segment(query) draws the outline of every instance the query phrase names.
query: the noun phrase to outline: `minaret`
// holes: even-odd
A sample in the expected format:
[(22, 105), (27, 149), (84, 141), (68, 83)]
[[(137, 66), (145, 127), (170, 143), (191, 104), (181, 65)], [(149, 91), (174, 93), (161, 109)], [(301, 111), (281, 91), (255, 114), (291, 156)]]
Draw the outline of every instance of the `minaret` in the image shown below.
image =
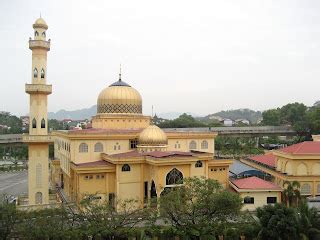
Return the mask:
[(31, 84), (25, 84), (25, 91), (30, 95), (29, 134), (24, 135), (23, 139), (28, 145), (28, 153), (29, 157), (28, 170), (28, 185), (29, 205), (42, 204), (49, 204), (49, 164), (48, 160), (49, 156), (49, 143), (52, 142), (51, 138), (48, 134), (47, 107), (47, 97), (52, 91), (52, 85), (46, 84), (47, 72), (47, 53), (50, 49), (50, 40), (46, 41), (46, 31), (48, 27), (45, 21), (41, 17), (33, 24), (34, 34), (34, 39), (30, 38), (29, 43), (29, 47), (32, 52), (32, 69)]

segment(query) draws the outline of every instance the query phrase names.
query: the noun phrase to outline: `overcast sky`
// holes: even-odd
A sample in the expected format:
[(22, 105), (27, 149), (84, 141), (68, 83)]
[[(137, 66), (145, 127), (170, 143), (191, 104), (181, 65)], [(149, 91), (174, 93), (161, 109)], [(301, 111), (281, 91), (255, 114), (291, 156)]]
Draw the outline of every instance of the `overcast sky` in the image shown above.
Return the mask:
[(181, 112), (191, 112), (203, 115), (221, 110), (244, 108), (260, 110), (281, 106), (290, 102), (302, 102), (308, 106), (320, 99), (320, 1), (295, 0), (279, 1), (250, 0), (196, 1), (177, 0), (147, 1), (132, 0), (124, 1), (99, 0), (82, 1), (56, 0), (52, 1), (40, 0), (0, 0), (0, 71), (1, 75), (0, 96), (0, 110), (6, 110), (18, 115), (25, 114), (29, 111), (27, 95), (24, 91), (24, 84), (31, 81), (31, 52), (28, 48), (28, 38), (33, 35), (32, 25), (39, 16), (40, 12), (49, 26), (47, 35), (51, 40), (51, 50), (48, 55), (48, 82), (53, 85), (53, 94), (49, 96), (49, 111), (56, 111), (61, 109), (72, 110), (89, 107), (95, 104), (100, 91), (117, 80), (120, 62), (122, 64), (123, 80), (138, 90), (142, 96), (144, 113), (149, 115), (153, 104), (158, 113), (174, 111)]

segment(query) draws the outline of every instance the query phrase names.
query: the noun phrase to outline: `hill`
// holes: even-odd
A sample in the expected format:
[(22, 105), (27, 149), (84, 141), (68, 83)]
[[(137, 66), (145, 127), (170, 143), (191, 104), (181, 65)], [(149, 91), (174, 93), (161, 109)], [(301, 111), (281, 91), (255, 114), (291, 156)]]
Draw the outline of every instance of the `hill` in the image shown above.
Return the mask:
[(212, 114), (210, 114), (204, 117), (198, 118), (199, 120), (207, 122), (215, 118), (228, 118), (233, 120), (240, 119), (246, 119), (250, 121), (252, 123), (256, 123), (260, 120), (262, 119), (262, 113), (259, 111), (255, 111), (248, 109), (235, 109), (237, 110), (232, 110), (222, 111)]
[(55, 113), (53, 112), (49, 112), (48, 114), (48, 118), (51, 119), (55, 119), (60, 120), (67, 119), (78, 120), (91, 119), (93, 115), (94, 117), (96, 114), (97, 105), (93, 105), (92, 107), (78, 110), (68, 111), (64, 110), (60, 110)]

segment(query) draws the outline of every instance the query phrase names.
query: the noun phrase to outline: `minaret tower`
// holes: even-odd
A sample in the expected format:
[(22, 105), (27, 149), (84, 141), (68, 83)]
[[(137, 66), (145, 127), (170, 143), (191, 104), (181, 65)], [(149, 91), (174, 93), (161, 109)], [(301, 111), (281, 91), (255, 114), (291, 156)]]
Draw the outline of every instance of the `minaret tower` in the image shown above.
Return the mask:
[(29, 130), (29, 134), (24, 135), (23, 139), (28, 145), (29, 160), (28, 167), (28, 185), (29, 205), (42, 204), (49, 204), (49, 164), (48, 160), (49, 156), (49, 143), (52, 142), (51, 138), (48, 134), (47, 107), (47, 97), (52, 91), (52, 85), (48, 85), (46, 82), (47, 74), (47, 53), (50, 49), (50, 39), (46, 41), (46, 31), (48, 27), (45, 21), (41, 17), (33, 24), (34, 34), (34, 39), (30, 38), (29, 43), (29, 48), (32, 52), (32, 69), (31, 84), (25, 84), (25, 90), (30, 96)]

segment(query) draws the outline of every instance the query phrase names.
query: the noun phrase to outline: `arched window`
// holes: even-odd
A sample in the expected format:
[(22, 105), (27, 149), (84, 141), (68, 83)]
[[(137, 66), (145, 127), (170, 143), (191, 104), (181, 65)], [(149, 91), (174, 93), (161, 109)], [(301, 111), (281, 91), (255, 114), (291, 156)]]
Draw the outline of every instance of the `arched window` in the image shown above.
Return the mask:
[(45, 128), (46, 122), (45, 124), (45, 120), (44, 117), (41, 121), (41, 128)]
[(33, 118), (32, 123), (32, 128), (36, 128), (37, 126), (36, 127), (37, 123), (36, 125), (36, 120), (37, 119)]
[(44, 32), (42, 32), (42, 36), (45, 37), (46, 37), (46, 33)]
[(42, 204), (42, 193), (41, 192), (37, 192), (35, 195), (35, 203), (38, 204)]
[(192, 150), (197, 148), (197, 145), (195, 141), (191, 141), (189, 144), (189, 149), (191, 149)]
[(300, 193), (303, 194), (311, 194), (311, 188), (310, 184), (306, 183), (304, 183), (301, 187)]
[(204, 141), (202, 141), (201, 145), (201, 149), (208, 149), (208, 143), (205, 139)]
[(45, 72), (43, 68), (41, 70), (41, 78), (44, 79), (45, 77)]
[(182, 184), (183, 182), (183, 175), (180, 171), (175, 168), (173, 169), (167, 174), (166, 179), (166, 185), (171, 185)]
[(38, 78), (38, 71), (36, 67), (34, 70), (34, 78)]
[(95, 144), (94, 148), (94, 152), (103, 152), (103, 147), (102, 143), (99, 142)]
[(122, 167), (122, 171), (124, 172), (129, 171), (131, 170), (130, 166), (128, 164), (124, 164)]
[(120, 150), (121, 148), (118, 142), (114, 145), (114, 150)]
[(35, 31), (35, 35), (36, 37), (39, 36), (39, 35), (38, 31)]
[(88, 145), (85, 143), (81, 143), (79, 146), (79, 152), (88, 152)]
[(203, 165), (202, 161), (198, 160), (195, 165), (196, 168), (201, 168)]

